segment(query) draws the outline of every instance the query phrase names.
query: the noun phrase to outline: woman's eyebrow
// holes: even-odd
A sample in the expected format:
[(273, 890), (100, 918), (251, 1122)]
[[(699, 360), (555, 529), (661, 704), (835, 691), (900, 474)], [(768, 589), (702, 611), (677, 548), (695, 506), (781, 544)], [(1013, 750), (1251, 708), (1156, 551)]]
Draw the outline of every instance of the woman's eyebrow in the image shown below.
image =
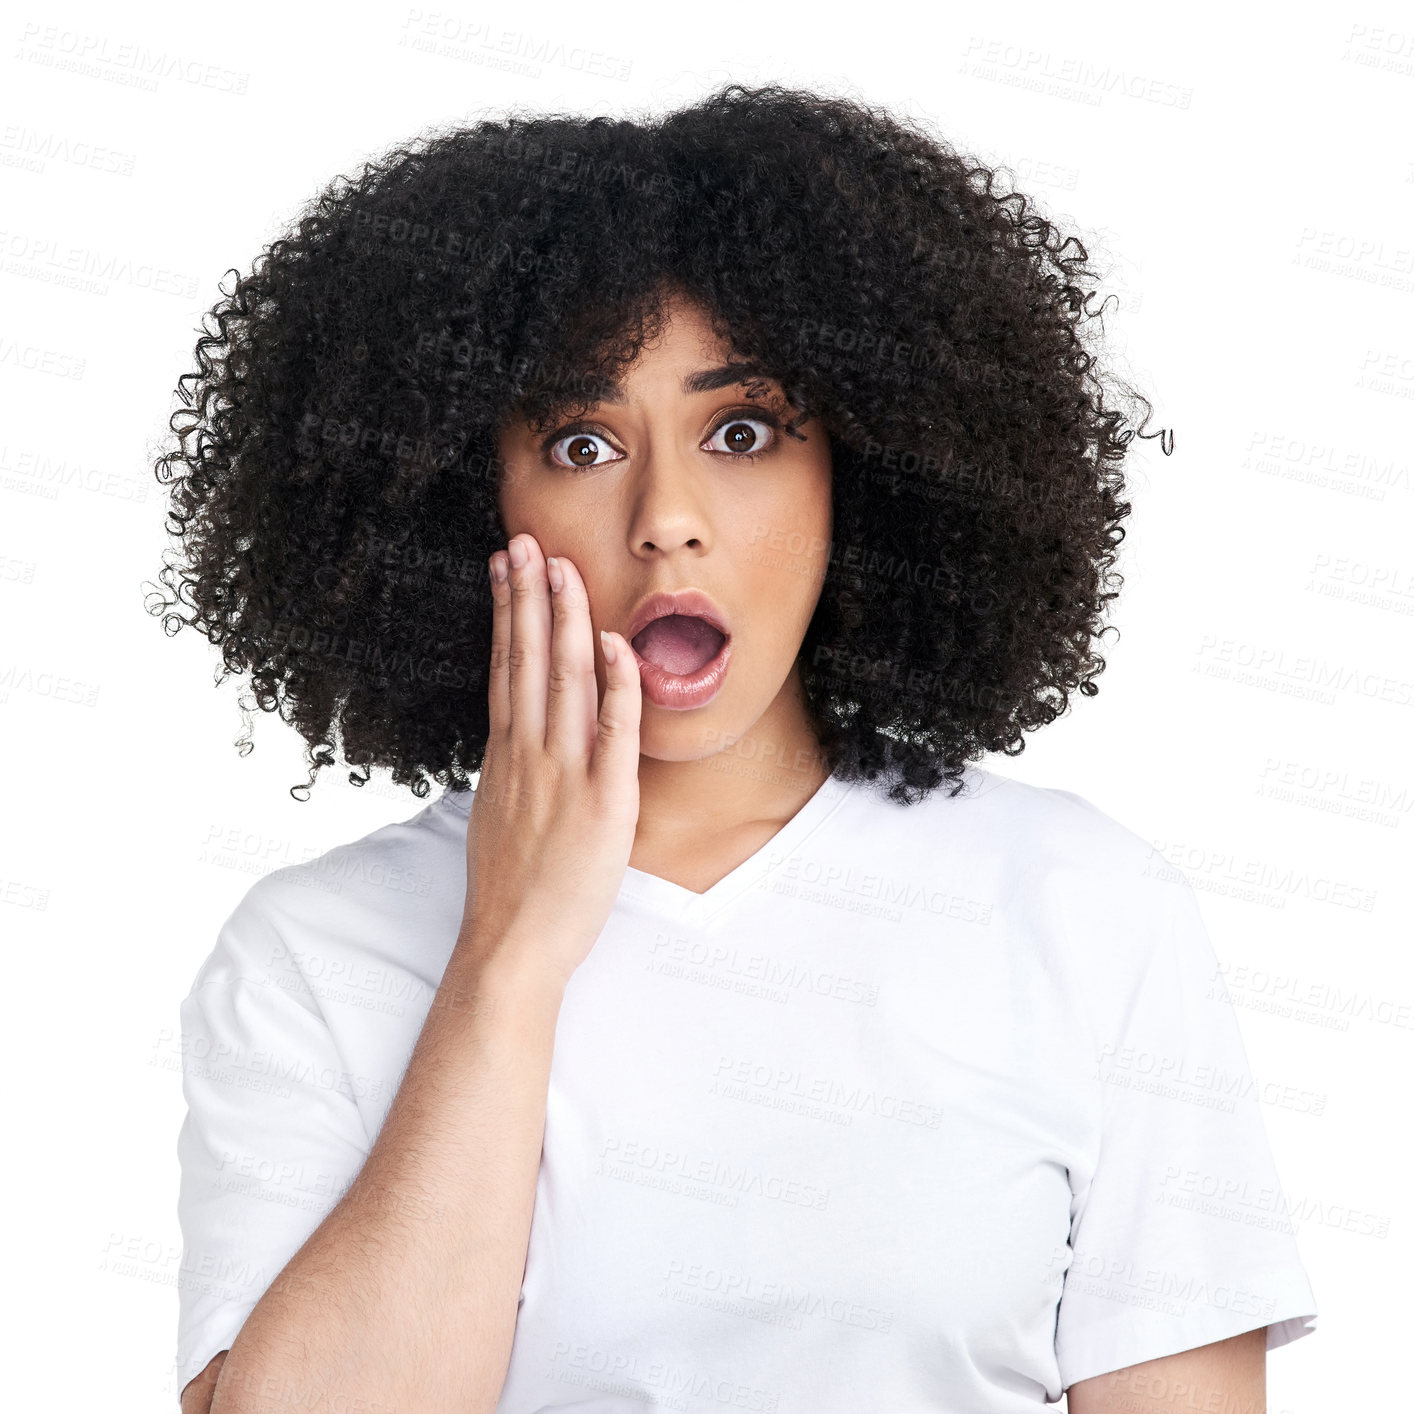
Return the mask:
[[(714, 368), (698, 370), (685, 376), (682, 382), (682, 391), (689, 395), (712, 391), (735, 384), (757, 379), (769, 379), (773, 377), (765, 367), (755, 362), (739, 361)], [(621, 404), (623, 400), (621, 389), (610, 387), (605, 389), (600, 401), (611, 404)]]

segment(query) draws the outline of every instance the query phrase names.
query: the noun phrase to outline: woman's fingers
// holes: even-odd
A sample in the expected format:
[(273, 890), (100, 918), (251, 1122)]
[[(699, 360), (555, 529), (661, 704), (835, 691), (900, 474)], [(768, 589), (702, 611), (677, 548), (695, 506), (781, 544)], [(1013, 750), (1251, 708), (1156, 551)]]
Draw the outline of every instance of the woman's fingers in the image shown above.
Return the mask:
[(595, 745), (598, 698), (592, 623), (587, 591), (574, 563), (562, 556), (546, 559), (547, 577), (551, 590), (552, 622), (548, 677), (546, 749), (563, 760), (586, 764)]
[(507, 582), (494, 586), (493, 669), (490, 693), (493, 720), (467, 831), (467, 893), (458, 945), (481, 957), (484, 948), (519, 955), (527, 967), (548, 968), (552, 979), (563, 984), (582, 962), (610, 918), (635, 840), (639, 807), (639, 677), (636, 659), (617, 634), (607, 636), (617, 660), (608, 664), (604, 709), (598, 711), (592, 617), (585, 583), (573, 563), (556, 560), (553, 598), (546, 559), (532, 535), (516, 535)]
[(641, 679), (637, 664), (626, 640), (619, 634), (611, 632), (606, 635), (609, 646), (607, 653), (612, 651), (616, 660), (606, 666), (606, 690), (597, 715), (596, 742), (590, 765), (590, 774), (605, 798), (613, 799), (617, 790), (630, 789), (634, 797), (634, 818), (637, 819), (637, 774), (639, 765), (642, 698)]
[(492, 635), (488, 682), (488, 707), (490, 734), (498, 737), (507, 734), (510, 718), (509, 655), (511, 631), (511, 593), (508, 576), (509, 560), (504, 549), (489, 557), (488, 566), (492, 604)]
[(551, 628), (551, 608), (544, 556), (534, 537), (525, 533), (516, 535), (509, 541), (511, 604), (511, 625), (508, 658), (509, 664), (510, 740), (533, 758), (545, 750), (546, 704)]
[[(515, 744), (527, 761), (547, 752), (566, 762), (586, 763), (607, 790), (612, 782), (637, 781), (642, 703), (641, 682), (634, 657), (620, 634), (609, 634), (617, 659), (611, 664), (601, 644), (596, 646), (587, 588), (572, 561), (556, 556), (555, 573), (561, 587), (553, 588), (548, 562), (535, 538), (525, 532), (512, 538), (506, 553), (509, 570), (507, 581), (491, 585), (494, 605), (489, 703), (491, 732)], [(604, 653), (606, 689), (602, 705), (598, 700), (595, 651)]]

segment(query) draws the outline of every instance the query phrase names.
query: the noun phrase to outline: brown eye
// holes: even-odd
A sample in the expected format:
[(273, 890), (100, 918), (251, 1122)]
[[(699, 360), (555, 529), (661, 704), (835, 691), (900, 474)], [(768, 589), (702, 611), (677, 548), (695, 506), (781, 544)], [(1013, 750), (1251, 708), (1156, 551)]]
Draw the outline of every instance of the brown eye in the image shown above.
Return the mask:
[[(580, 431), (561, 438), (550, 446), (550, 454), (556, 464), (574, 469), (583, 469), (599, 465), (614, 458), (599, 458), (600, 450), (612, 450), (604, 438), (598, 434)], [(563, 456), (555, 454), (560, 447), (566, 448)]]
[[(746, 456), (757, 454), (769, 446), (774, 433), (770, 423), (760, 419), (737, 417), (732, 417), (721, 425), (712, 435), (712, 439), (723, 438), (725, 444), (711, 449)], [(766, 429), (766, 435), (759, 434), (755, 428)]]

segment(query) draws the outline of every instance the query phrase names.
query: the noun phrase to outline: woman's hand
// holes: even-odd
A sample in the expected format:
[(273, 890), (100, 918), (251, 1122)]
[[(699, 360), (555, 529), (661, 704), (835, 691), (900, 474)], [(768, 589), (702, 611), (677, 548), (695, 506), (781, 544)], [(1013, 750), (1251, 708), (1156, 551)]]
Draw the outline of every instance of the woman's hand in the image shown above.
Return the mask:
[(510, 568), (505, 579), (492, 574), (493, 626), (489, 691), (489, 736), (467, 834), (467, 897), (461, 937), (473, 948), (549, 970), (564, 982), (590, 952), (612, 910), (634, 843), (639, 807), (638, 771), (642, 692), (636, 661), (620, 634), (605, 634), (606, 691), (599, 707), (588, 595), (575, 566), (561, 556), (549, 567), (535, 538), (522, 533), (492, 557), (492, 570)]

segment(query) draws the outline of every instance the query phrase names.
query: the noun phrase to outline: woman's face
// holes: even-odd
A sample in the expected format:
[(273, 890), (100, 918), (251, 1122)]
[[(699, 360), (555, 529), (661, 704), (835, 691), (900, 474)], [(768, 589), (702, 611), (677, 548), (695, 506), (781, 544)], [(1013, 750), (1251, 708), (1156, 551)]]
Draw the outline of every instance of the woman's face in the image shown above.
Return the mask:
[[(589, 596), (600, 702), (605, 678), (597, 631), (604, 627), (629, 638), (635, 613), (652, 593), (693, 589), (706, 595), (729, 631), (726, 666), (709, 701), (694, 706), (666, 705), (676, 684), (669, 683), (660, 704), (645, 683), (640, 738), (642, 754), (664, 760), (692, 761), (729, 748), (739, 737), (757, 738), (759, 750), (798, 748), (804, 712), (795, 660), (824, 583), (831, 532), (831, 456), (826, 432), (815, 418), (797, 425), (800, 440), (782, 429), (793, 414), (777, 381), (739, 371), (707, 379), (705, 390), (691, 391), (691, 377), (711, 374), (733, 360), (696, 306), (678, 299), (659, 342), (645, 346), (618, 389), (623, 401), (601, 401), (583, 418), (537, 436), (516, 420), (499, 434), (501, 511), (508, 534), (531, 533), (544, 554), (568, 557), (584, 580)], [(665, 620), (633, 645), (690, 680), (699, 658), (717, 651), (720, 637), (681, 620)]]

